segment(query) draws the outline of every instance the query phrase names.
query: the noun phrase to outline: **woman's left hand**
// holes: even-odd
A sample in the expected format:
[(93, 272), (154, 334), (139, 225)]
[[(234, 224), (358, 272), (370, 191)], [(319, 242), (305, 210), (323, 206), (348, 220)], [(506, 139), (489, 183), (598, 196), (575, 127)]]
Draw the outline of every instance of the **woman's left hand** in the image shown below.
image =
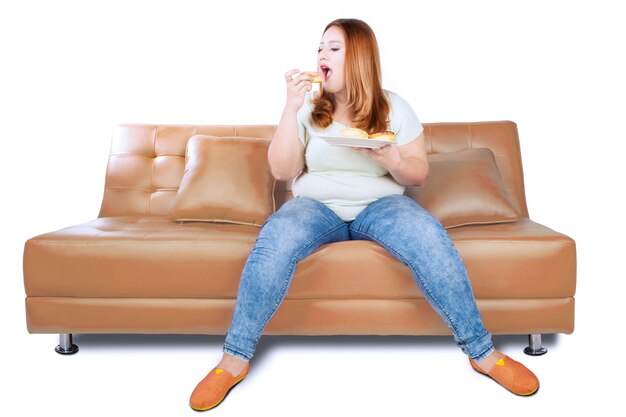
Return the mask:
[(366, 155), (373, 160), (381, 165), (389, 171), (393, 168), (399, 165), (401, 161), (401, 156), (398, 149), (396, 145), (391, 144), (389, 145), (385, 145), (379, 148), (374, 148), (350, 147), (354, 150)]

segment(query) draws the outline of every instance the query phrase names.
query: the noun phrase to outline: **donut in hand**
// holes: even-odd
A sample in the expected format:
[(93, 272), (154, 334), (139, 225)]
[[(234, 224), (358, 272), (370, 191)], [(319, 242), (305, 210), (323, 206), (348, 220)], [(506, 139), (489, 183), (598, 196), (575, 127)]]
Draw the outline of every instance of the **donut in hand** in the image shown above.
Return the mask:
[(305, 71), (307, 72), (303, 72), (300, 74), (306, 74), (310, 76), (311, 77), (310, 82), (313, 83), (319, 83), (321, 84), (324, 80), (324, 79), (323, 75), (320, 74), (315, 72), (309, 71)]

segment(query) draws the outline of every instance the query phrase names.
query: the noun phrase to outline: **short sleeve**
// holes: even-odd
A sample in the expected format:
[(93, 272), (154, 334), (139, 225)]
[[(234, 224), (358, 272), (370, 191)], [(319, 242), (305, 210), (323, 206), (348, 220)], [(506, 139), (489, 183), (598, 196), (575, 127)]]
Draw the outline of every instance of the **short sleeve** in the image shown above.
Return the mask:
[(390, 101), (392, 106), (391, 113), (391, 129), (395, 134), (395, 138), (397, 145), (403, 145), (409, 143), (422, 133), (424, 129), (419, 119), (408, 102), (393, 92), (389, 92)]

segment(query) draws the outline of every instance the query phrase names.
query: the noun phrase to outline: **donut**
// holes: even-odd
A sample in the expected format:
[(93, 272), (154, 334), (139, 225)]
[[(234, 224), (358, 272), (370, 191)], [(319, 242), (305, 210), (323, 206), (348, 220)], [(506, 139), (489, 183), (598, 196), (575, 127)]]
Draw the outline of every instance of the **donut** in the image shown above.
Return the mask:
[(394, 132), (390, 131), (384, 131), (380, 132), (374, 133), (368, 136), (370, 137), (368, 138), (373, 139), (387, 140), (391, 141), (395, 140), (395, 136)]
[(306, 74), (310, 76), (311, 78), (310, 82), (313, 83), (319, 83), (321, 84), (324, 80), (324, 79), (323, 75), (316, 74), (315, 72), (304, 72), (300, 74)]
[(342, 129), (339, 133), (342, 136), (354, 138), (368, 138), (368, 136), (367, 132), (357, 128), (353, 128), (347, 127)]

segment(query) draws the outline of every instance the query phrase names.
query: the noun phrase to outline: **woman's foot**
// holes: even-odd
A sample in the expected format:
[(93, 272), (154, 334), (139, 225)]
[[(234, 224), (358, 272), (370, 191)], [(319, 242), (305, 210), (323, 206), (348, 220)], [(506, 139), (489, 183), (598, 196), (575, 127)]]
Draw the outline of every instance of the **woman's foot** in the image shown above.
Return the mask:
[(241, 373), (248, 362), (231, 355), (224, 352), (223, 356), (221, 360), (215, 368), (220, 368), (229, 371), (232, 375), (237, 375)]
[(477, 371), (490, 377), (507, 389), (515, 394), (525, 396), (534, 394), (539, 389), (539, 381), (532, 371), (531, 371), (522, 364), (514, 360), (501, 352), (495, 350), (488, 356), (479, 362), (469, 359), (471, 366)]
[(189, 403), (194, 410), (201, 411), (207, 410), (216, 406), (225, 398), (230, 389), (246, 377), (249, 371), (249, 362), (244, 361), (228, 354), (224, 353), (223, 357), (219, 364), (211, 370), (192, 392)]
[(474, 361), (478, 367), (486, 373), (488, 373), (496, 363), (498, 360), (503, 359), (505, 355), (501, 352), (494, 349), (492, 353), (480, 361)]

